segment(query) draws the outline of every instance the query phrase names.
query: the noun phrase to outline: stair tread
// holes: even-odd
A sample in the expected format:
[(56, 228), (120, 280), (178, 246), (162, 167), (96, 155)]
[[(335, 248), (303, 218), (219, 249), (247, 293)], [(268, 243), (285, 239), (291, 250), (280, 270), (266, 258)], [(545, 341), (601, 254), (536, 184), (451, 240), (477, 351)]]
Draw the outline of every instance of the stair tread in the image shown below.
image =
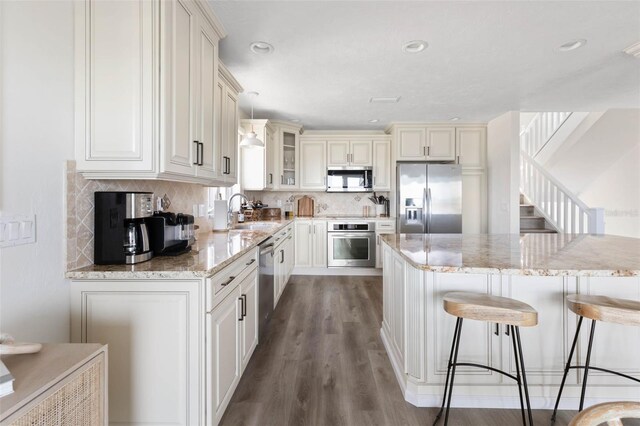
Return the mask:
[(554, 229), (540, 228), (521, 228), (519, 233), (557, 233), (557, 231), (553, 230)]
[(543, 216), (529, 215), (521, 215), (520, 218), (523, 219), (544, 219), (544, 217)]

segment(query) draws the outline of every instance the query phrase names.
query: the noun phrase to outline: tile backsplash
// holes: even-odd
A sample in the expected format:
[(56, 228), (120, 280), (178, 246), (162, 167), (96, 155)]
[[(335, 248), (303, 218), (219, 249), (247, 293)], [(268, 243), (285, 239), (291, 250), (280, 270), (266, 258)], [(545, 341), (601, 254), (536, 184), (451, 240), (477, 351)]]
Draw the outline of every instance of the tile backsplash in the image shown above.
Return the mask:
[[(278, 201), (281, 201), (283, 210), (285, 202), (290, 201), (294, 202), (294, 212), (297, 208), (296, 201), (306, 194), (315, 200), (315, 216), (322, 216), (334, 215), (357, 216), (362, 215), (364, 206), (369, 206), (372, 214), (374, 209), (374, 204), (369, 198), (373, 193), (338, 193), (316, 192), (305, 193), (303, 192), (287, 192), (247, 191), (246, 195), (251, 199), (260, 200), (271, 207), (278, 207)], [(382, 195), (389, 198), (389, 192), (376, 192), (376, 195)]]
[[(171, 205), (168, 211), (192, 214), (194, 204), (208, 204), (208, 188), (194, 184), (147, 180), (92, 180), (86, 179), (76, 171), (75, 161), (68, 161), (66, 167), (67, 220), (66, 229), (67, 271), (93, 264), (94, 238), (94, 191), (147, 191), (159, 196), (167, 195), (171, 201)], [(199, 232), (210, 231), (210, 225), (206, 218), (196, 218), (195, 222), (200, 228)]]

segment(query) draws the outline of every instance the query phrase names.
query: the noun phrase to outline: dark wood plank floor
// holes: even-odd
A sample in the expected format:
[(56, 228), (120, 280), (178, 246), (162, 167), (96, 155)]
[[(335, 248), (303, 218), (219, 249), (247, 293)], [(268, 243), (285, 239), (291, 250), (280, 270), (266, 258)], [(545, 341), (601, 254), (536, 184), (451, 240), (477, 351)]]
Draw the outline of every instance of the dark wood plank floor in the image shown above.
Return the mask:
[[(380, 277), (293, 276), (276, 309), (268, 334), (257, 348), (220, 424), (227, 426), (251, 425), (431, 425), (437, 412), (435, 408), (418, 408), (405, 402), (379, 335), (382, 318), (382, 285)], [(449, 425), (521, 425), (520, 410), (474, 409), (451, 409)], [(533, 412), (535, 425), (549, 425), (550, 411), (538, 410)], [(575, 412), (560, 412), (556, 425), (566, 425)]]

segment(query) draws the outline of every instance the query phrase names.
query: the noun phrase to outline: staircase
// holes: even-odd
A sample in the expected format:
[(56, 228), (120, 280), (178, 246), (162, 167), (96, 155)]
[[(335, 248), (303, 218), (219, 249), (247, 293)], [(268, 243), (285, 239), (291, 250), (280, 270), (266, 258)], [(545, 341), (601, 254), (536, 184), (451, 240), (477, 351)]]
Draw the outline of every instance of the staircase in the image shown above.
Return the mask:
[(520, 194), (520, 234), (535, 233), (557, 233), (556, 229), (542, 216), (537, 214), (536, 211), (535, 206), (529, 202), (523, 194)]
[(520, 233), (553, 233), (580, 234), (584, 233), (597, 234), (604, 234), (604, 208), (589, 208), (581, 200), (554, 177), (537, 161), (536, 157), (545, 147), (572, 114), (568, 113), (544, 112), (537, 114), (527, 127), (520, 134)]

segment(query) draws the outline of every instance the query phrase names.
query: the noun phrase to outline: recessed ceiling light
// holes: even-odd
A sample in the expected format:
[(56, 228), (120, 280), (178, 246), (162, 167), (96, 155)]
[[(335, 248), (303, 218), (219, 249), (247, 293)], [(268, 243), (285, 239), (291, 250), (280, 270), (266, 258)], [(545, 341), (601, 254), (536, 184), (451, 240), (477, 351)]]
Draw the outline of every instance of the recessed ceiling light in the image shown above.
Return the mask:
[(449, 120), (452, 121), (457, 121), (461, 119), (458, 117), (453, 117)]
[(259, 93), (255, 91), (251, 91), (246, 93), (248, 96), (252, 96), (254, 97), (259, 95)]
[(250, 44), (250, 48), (253, 53), (260, 54), (268, 54), (273, 52), (274, 48), (272, 45), (266, 42), (261, 41), (257, 41)]
[(408, 53), (418, 53), (426, 49), (428, 45), (427, 41), (421, 40), (413, 40), (403, 44), (402, 49), (403, 52)]
[(558, 49), (563, 52), (570, 51), (577, 49), (585, 45), (587, 40), (583, 39), (577, 39), (568, 42), (561, 45)]
[(369, 123), (378, 123), (379, 121), (379, 119), (373, 119), (369, 120)]
[(371, 97), (369, 100), (370, 103), (397, 103), (400, 99), (399, 95), (398, 97)]

